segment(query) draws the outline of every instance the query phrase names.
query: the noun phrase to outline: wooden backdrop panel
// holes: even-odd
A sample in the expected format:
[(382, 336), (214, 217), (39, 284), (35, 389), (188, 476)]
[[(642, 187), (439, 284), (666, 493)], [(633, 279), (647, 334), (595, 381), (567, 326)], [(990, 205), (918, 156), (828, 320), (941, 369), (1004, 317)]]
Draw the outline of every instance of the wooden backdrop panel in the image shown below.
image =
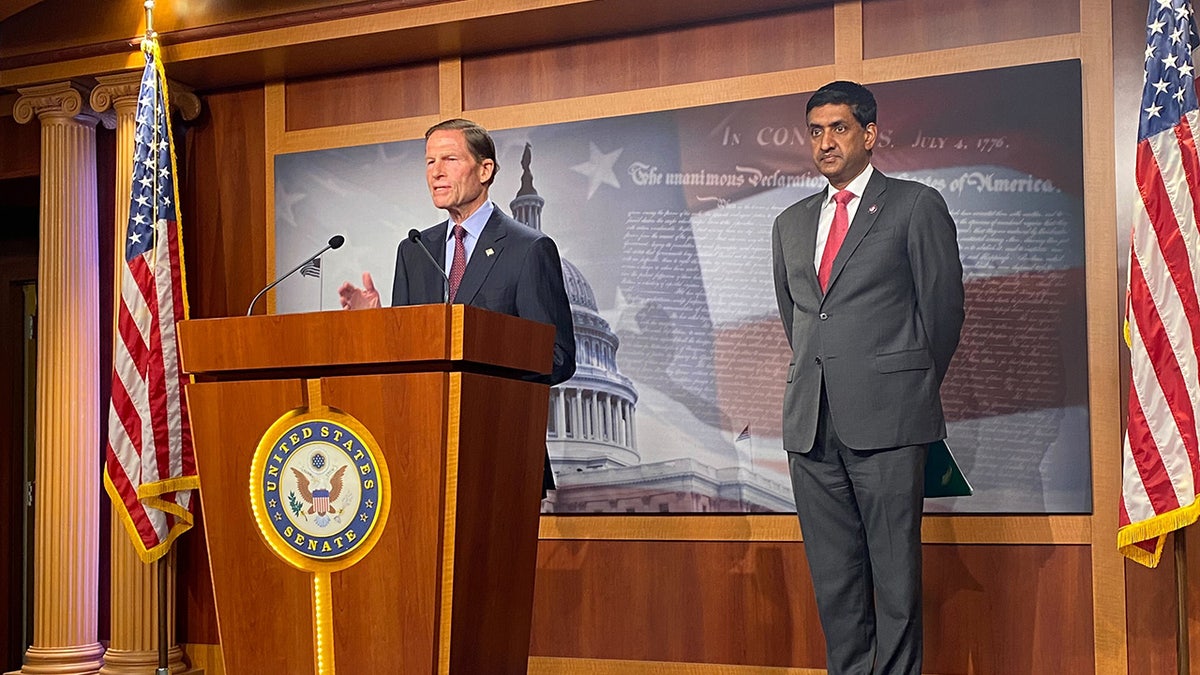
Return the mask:
[[(242, 314), (255, 293), (266, 284), (266, 254), (264, 94), (262, 88), (206, 94), (202, 115), (187, 132), (181, 193), (185, 261), (191, 318), (208, 318)], [(196, 526), (177, 543), (177, 629), (179, 642), (215, 644), (219, 641), (203, 523), (203, 498), (198, 506)]]
[(462, 60), (462, 102), (465, 110), (624, 91), (829, 64), (833, 58), (833, 5), (823, 4), (786, 13), (588, 42), (582, 42), (467, 58)]
[(585, 541), (579, 540), (541, 541), (530, 654), (538, 656), (822, 667), (824, 650), (802, 545), (793, 543)]
[(192, 319), (243, 315), (254, 295), (269, 282), (266, 275), (268, 250), (266, 203), (267, 198), (264, 93), (260, 87), (206, 95), (201, 117), (188, 134), (186, 180), (181, 196), (184, 239), (184, 254)]
[(0, 115), (0, 146), (3, 150), (0, 154), (0, 179), (34, 176), (40, 174), (40, 138), (41, 126), (36, 120), (23, 124), (18, 124), (11, 115)]
[[(824, 648), (802, 544), (795, 543), (542, 540), (540, 549), (531, 648), (532, 656), (617, 659), (817, 668), (824, 667)], [(1086, 673), (1094, 670), (1088, 546), (925, 545), (926, 671), (941, 673)]]
[(864, 58), (873, 58), (1055, 35), (1076, 34), (1080, 29), (1080, 5), (1076, 2), (1048, 2), (1044, 0), (868, 0), (862, 4), (862, 49)]
[[(1140, 675), (1174, 675), (1178, 672), (1176, 635), (1178, 599), (1175, 577), (1176, 566), (1173, 552), (1175, 533), (1166, 540), (1163, 556), (1158, 567), (1150, 569), (1134, 562), (1126, 562), (1126, 628), (1128, 632), (1128, 672)], [(1200, 585), (1193, 581), (1186, 584), (1186, 600), (1188, 612), (1188, 634), (1192, 673), (1200, 663), (1200, 595)], [(1200, 568), (1200, 546), (1196, 542), (1197, 527), (1187, 527), (1188, 544), (1186, 564), (1190, 577)]]
[(439, 76), (437, 62), (431, 62), (365, 73), (360, 73), (292, 82), (288, 82), (285, 89), (286, 105), (286, 129), (295, 130), (379, 121), (434, 114), (439, 111)]
[[(615, 95), (586, 101), (589, 110), (603, 111), (608, 100), (621, 101), (647, 86), (646, 96), (656, 101), (657, 88), (685, 82), (721, 91), (730, 81), (721, 79), (748, 71), (769, 73), (804, 66), (798, 52), (809, 47), (793, 43), (816, 41), (812, 65), (831, 64), (836, 54), (837, 77), (861, 77), (865, 69), (871, 81), (912, 77), (967, 68), (961, 58), (936, 52), (890, 59), (880, 57), (1062, 34), (1091, 45), (1107, 42), (1112, 33), (1091, 9), (1101, 8), (1106, 15), (1109, 5), (1093, 1), (1033, 3), (1027, 0), (967, 0), (964, 11), (942, 0), (932, 4), (897, 0), (865, 0), (861, 2), (839, 2), (800, 12), (819, 17), (785, 38), (764, 39), (764, 31), (734, 40), (721, 24), (706, 26), (711, 35), (727, 37), (710, 44), (697, 38), (699, 28), (685, 28), (550, 48), (522, 48), (514, 52), (463, 59), (461, 70), (453, 57), (443, 62), (440, 92), (443, 112), (456, 106), (470, 110), (528, 102), (541, 104), (487, 112), (515, 118), (511, 125), (537, 124), (557, 112), (562, 98), (610, 92)], [(929, 598), (970, 628), (971, 634), (954, 643), (940, 644), (957, 667), (935, 669), (949, 672), (1089, 672), (1100, 662), (1109, 673), (1117, 659), (1124, 665), (1124, 631), (1118, 635), (1106, 627), (1125, 620), (1124, 608), (1105, 601), (1105, 574), (1093, 574), (1095, 560), (1112, 559), (1111, 530), (1100, 517), (1094, 529), (1095, 556), (1089, 555), (1087, 546), (1052, 546), (1048, 558), (1046, 548), (1034, 545), (956, 545), (958, 561), (942, 559), (937, 546), (927, 546), (927, 589), (936, 581), (928, 576), (935, 568), (952, 581), (950, 597), (942, 597), (931, 589)], [(694, 589), (693, 576), (726, 584), (735, 582), (709, 569), (715, 563), (696, 554), (733, 546), (720, 559), (739, 562), (757, 547), (780, 551), (795, 546), (795, 551), (770, 553), (788, 560), (790, 566), (804, 565), (800, 545), (746, 542), (604, 542), (542, 541), (533, 645), (547, 656), (566, 646), (605, 647), (616, 654), (633, 648), (616, 643), (595, 629), (595, 611), (614, 608), (604, 593), (630, 594), (623, 586), (630, 583), (657, 596), (679, 597), (683, 589)], [(223, 281), (203, 290), (202, 306), (208, 317), (237, 312), (266, 280), (266, 250), (271, 234), (261, 213), (248, 208), (250, 229), (244, 230), (215, 216), (204, 222), (214, 228), (191, 237), (245, 237), (244, 248), (225, 247), (223, 241), (199, 243), (209, 250), (205, 274)], [(703, 613), (653, 613), (657, 625), (680, 624), (690, 630), (699, 630), (710, 621), (721, 621), (724, 632), (739, 635), (749, 633), (742, 626), (759, 626), (761, 632), (771, 629), (743, 618), (750, 612), (743, 607), (725, 613), (726, 597), (705, 587)], [(253, 144), (262, 127), (262, 90), (217, 94), (227, 138), (240, 133)], [(239, 196), (232, 190), (211, 190), (213, 180), (235, 170), (218, 162), (220, 153), (210, 149), (211, 163), (203, 169), (210, 184), (205, 196), (219, 201), (205, 206), (210, 215), (243, 205), (244, 198), (258, 198), (269, 189), (268, 185), (247, 186)], [(1030, 635), (1009, 626), (984, 623), (995, 605), (1007, 621), (1023, 621), (1031, 615), (1026, 605), (1035, 595), (1038, 609), (1053, 610), (1067, 630), (1061, 645), (1058, 639), (1060, 625), (1037, 619), (1036, 630), (1050, 635), (1030, 644)], [(1132, 605), (1129, 620), (1151, 624), (1129, 634), (1131, 645), (1142, 635), (1170, 630), (1157, 614), (1140, 615), (1136, 603), (1159, 596), (1140, 593), (1137, 576), (1128, 584)], [(755, 646), (770, 644), (797, 663), (811, 661), (822, 653), (819, 636), (813, 644), (806, 635), (802, 648), (787, 648), (789, 636), (768, 632)], [(612, 569), (645, 571), (653, 578), (673, 585), (656, 587), (629, 576), (592, 581), (595, 550), (603, 548)], [(1091, 84), (1084, 127), (1095, 129), (1110, 111), (1106, 97), (1097, 95)], [(755, 87), (777, 86), (824, 75), (824, 68), (798, 74), (787, 72), (770, 81), (750, 80)], [(1111, 250), (1093, 245), (1089, 251), (1090, 287), (1113, 272), (1098, 272), (1096, 251), (1106, 254), (1101, 263), (1111, 268)], [(1083, 56), (1085, 80), (1107, 67), (1108, 58), (1090, 46)], [(1091, 350), (1100, 355), (1112, 352), (1098, 335), (1119, 332), (1109, 329), (1107, 318), (1092, 325)], [(1089, 213), (1089, 242), (1096, 227), (1112, 227), (1110, 207), (1093, 207)], [(968, 51), (983, 54), (969, 68), (985, 67), (997, 53), (1008, 54), (1016, 45), (991, 44), (991, 48)], [(1023, 662), (1004, 661), (995, 656), (1001, 650), (1023, 650), (1037, 656), (1037, 668)], [(1116, 409), (1113, 399), (1102, 386), (1091, 402), (1096, 415)], [(1098, 434), (1096, 452), (1099, 457), (1116, 456), (1114, 435)], [(1094, 184), (1100, 165), (1111, 165), (1104, 152), (1093, 150), (1086, 169)], [(771, 65), (765, 58), (739, 55), (765, 44), (773, 48), (769, 59), (795, 62), (790, 65)], [(590, 588), (604, 591), (582, 600), (559, 590), (575, 590), (586, 576)], [(242, 168), (230, 180), (261, 181), (265, 167)], [(1024, 58), (1035, 62), (1060, 43), (1054, 38), (1035, 42), (1041, 51)], [(953, 632), (954, 626), (944, 622), (930, 626), (930, 658), (934, 660), (934, 634)], [(788, 598), (810, 604), (805, 616), (814, 617), (808, 590), (787, 589)], [(289, 96), (289, 106), (310, 104), (325, 94)], [(626, 611), (614, 625), (632, 620), (642, 626), (648, 617)], [(333, 110), (303, 113), (311, 120), (335, 119)], [(1101, 585), (1082, 597), (1073, 597), (1077, 583)], [(733, 60), (708, 61), (712, 54), (723, 51), (739, 53)], [(560, 556), (582, 557), (575, 571), (563, 566)], [(1093, 361), (1094, 373), (1114, 372), (1102, 358)], [(687, 570), (698, 565), (703, 571), (676, 572), (683, 578), (664, 576), (663, 570)], [(788, 572), (790, 579), (807, 580), (803, 566)], [(653, 69), (638, 59), (645, 53), (657, 54)], [(1097, 508), (1104, 511), (1112, 500), (1099, 491)], [(1099, 471), (1098, 480), (1107, 485), (1117, 473)], [(245, 104), (258, 96), (258, 110), (252, 104), (237, 112), (236, 98)], [(1024, 577), (1005, 572), (1001, 563), (1026, 572)], [(220, 150), (235, 156), (248, 151), (236, 146)], [(968, 618), (977, 607), (985, 607), (984, 618)], [(996, 556), (997, 573), (991, 573), (987, 556)], [(1097, 641), (1091, 637), (1093, 626), (1105, 633)], [(1161, 639), (1143, 645), (1148, 650), (1158, 649)], [(742, 574), (740, 584), (749, 584), (754, 575)], [(732, 94), (739, 97), (752, 96), (758, 89)], [(566, 101), (566, 106), (583, 107), (584, 101)], [(634, 636), (633, 646), (643, 644), (647, 638)], [(578, 627), (586, 620), (593, 621), (586, 632)], [(677, 47), (674, 53), (661, 49), (663, 44)], [(336, 106), (326, 98), (319, 106)], [(757, 607), (760, 600), (741, 600)], [(1155, 582), (1166, 578), (1159, 569)], [(1120, 595), (1119, 582), (1110, 591)], [(712, 650), (735, 651), (719, 645)], [(339, 129), (322, 132), (332, 137)]]

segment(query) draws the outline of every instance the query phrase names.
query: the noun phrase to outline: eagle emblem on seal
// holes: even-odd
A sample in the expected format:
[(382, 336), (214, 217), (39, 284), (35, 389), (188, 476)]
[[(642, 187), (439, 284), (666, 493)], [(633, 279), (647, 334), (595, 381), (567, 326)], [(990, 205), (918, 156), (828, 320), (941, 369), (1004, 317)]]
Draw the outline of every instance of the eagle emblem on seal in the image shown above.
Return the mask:
[(336, 515), (338, 511), (334, 504), (340, 496), (343, 489), (344, 473), (348, 467), (344, 465), (332, 474), (327, 485), (317, 483), (320, 477), (306, 475), (306, 473), (294, 467), (290, 468), (297, 480), (297, 489), (303, 501), (308, 504), (307, 514), (315, 515), (315, 521), (318, 526), (324, 527), (330, 523), (330, 515)]

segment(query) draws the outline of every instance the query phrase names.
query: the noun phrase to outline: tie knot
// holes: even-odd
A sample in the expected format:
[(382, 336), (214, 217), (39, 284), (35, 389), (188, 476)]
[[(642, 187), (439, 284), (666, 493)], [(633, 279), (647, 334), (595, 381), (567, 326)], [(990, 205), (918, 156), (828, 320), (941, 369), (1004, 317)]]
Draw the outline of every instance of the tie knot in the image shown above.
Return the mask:
[(464, 227), (458, 224), (455, 224), (452, 231), (453, 235), (458, 241), (462, 241), (465, 237), (467, 233)]
[(834, 201), (838, 204), (844, 206), (855, 197), (855, 194), (848, 190), (842, 190), (834, 194)]

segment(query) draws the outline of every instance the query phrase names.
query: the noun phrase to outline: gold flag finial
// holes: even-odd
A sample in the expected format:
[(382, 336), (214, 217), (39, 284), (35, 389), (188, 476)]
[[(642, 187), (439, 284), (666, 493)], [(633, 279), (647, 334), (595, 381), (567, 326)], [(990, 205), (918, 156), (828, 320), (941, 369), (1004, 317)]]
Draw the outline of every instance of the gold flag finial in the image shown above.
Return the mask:
[(143, 49), (147, 49), (147, 45), (152, 44), (156, 39), (157, 35), (153, 28), (153, 11), (155, 4), (154, 0), (145, 0), (144, 5), (146, 16), (146, 29), (145, 38), (142, 45)]

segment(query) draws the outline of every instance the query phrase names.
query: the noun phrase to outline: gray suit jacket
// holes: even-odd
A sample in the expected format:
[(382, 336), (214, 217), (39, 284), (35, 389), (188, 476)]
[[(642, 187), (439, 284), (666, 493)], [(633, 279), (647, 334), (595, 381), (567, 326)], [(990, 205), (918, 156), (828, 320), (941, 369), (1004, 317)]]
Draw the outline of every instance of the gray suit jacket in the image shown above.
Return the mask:
[[(550, 237), (509, 217), (496, 207), (485, 226), (468, 263), (454, 301), (555, 326), (553, 370), (549, 376), (534, 379), (551, 385), (566, 381), (575, 372), (575, 342), (570, 304), (564, 285), (561, 260), (556, 245)], [(398, 247), (391, 306), (440, 303), (443, 299), (444, 277), (417, 247), (422, 244), (405, 239)], [(435, 261), (444, 261), (448, 220), (421, 232), (421, 237)]]
[(832, 419), (837, 436), (851, 449), (870, 450), (924, 444), (946, 437), (939, 389), (957, 345), (964, 318), (964, 293), (955, 226), (942, 197), (936, 190), (915, 182), (889, 178), (876, 170), (868, 183), (833, 267), (826, 294), (820, 290), (813, 264), (818, 220), (824, 191), (792, 205), (776, 218), (773, 233), (773, 266), (779, 312), (793, 352), (785, 393), (782, 442), (787, 451), (806, 452), (813, 447), (823, 381)]

